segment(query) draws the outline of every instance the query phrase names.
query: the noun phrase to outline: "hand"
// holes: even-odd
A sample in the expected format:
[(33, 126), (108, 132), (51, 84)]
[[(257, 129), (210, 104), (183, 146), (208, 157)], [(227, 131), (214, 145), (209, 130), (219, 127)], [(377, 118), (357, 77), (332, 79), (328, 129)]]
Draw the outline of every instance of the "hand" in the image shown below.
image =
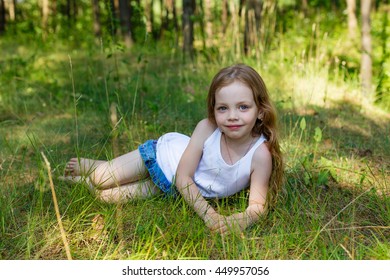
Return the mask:
[(204, 220), (207, 227), (213, 232), (218, 232), (218, 229), (223, 225), (225, 217), (224, 216), (217, 213), (212, 213), (214, 214), (209, 214), (204, 217)]
[(242, 214), (240, 213), (234, 214), (230, 216), (226, 217), (217, 213), (213, 213), (215, 214), (208, 215), (207, 219), (205, 219), (206, 226), (213, 232), (216, 233), (220, 233), (218, 234), (224, 235), (232, 233), (242, 233), (242, 231), (246, 228), (247, 224), (246, 219), (244, 219)]
[(226, 217), (226, 222), (225, 222), (230, 232), (235, 233), (242, 233), (248, 225), (248, 219), (245, 215), (244, 213), (236, 213)]

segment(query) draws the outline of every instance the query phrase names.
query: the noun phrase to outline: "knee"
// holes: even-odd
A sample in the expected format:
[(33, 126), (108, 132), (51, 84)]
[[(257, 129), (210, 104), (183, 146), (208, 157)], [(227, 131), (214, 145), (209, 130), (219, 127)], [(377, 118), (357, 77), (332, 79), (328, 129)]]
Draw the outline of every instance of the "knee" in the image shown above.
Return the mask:
[(112, 179), (107, 172), (106, 168), (103, 167), (103, 166), (99, 166), (89, 174), (89, 178), (91, 183), (97, 188), (103, 188), (101, 189), (107, 188), (112, 186), (115, 181), (113, 177)]

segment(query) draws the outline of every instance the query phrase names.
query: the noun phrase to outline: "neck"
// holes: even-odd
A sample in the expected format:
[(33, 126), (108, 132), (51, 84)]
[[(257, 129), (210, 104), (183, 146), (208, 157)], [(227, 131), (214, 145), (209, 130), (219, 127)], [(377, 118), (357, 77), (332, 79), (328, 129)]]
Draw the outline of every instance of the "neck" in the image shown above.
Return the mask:
[(233, 139), (226, 137), (227, 136), (223, 133), (222, 132), (224, 139), (225, 137), (225, 143), (230, 147), (234, 148), (235, 147), (241, 147), (249, 145), (251, 146), (253, 142), (257, 137), (256, 137), (251, 134), (246, 137), (242, 139)]
[(237, 141), (229, 142), (225, 134), (223, 132), (222, 136), (224, 139), (225, 149), (227, 157), (225, 157), (229, 160), (229, 164), (233, 165), (234, 163), (238, 161), (246, 155), (249, 151), (253, 145), (254, 142), (256, 138), (251, 135), (247, 136), (249, 137), (241, 141)]

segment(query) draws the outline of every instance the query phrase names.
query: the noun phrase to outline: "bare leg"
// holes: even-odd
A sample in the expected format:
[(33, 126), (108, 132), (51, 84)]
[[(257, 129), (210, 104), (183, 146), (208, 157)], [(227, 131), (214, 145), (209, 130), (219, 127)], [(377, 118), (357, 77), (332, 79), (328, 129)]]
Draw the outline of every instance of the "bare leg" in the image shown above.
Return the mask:
[(143, 199), (151, 197), (161, 192), (154, 184), (151, 180), (146, 180), (146, 181), (134, 183), (133, 184), (121, 185), (121, 186), (97, 191), (96, 196), (101, 200), (108, 203), (123, 203), (129, 200), (136, 199)]
[(106, 163), (107, 161), (100, 160), (96, 160), (84, 158), (71, 158), (67, 164), (65, 168), (65, 176), (74, 176), (72, 177), (79, 176), (89, 176), (99, 164)]
[(138, 150), (136, 150), (116, 158), (110, 161), (100, 161), (83, 158), (72, 158), (68, 163), (65, 170), (65, 180), (72, 180), (81, 177), (89, 178), (89, 183), (97, 188), (104, 189), (117, 187), (142, 180), (148, 178), (149, 175)]

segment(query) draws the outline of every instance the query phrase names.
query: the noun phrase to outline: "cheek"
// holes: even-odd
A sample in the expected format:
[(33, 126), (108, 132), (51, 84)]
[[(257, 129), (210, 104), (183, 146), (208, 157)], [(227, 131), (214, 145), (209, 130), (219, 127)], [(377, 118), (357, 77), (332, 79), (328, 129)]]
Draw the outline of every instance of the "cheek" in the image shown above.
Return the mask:
[(215, 114), (215, 121), (218, 122), (222, 120), (221, 116), (219, 114)]

